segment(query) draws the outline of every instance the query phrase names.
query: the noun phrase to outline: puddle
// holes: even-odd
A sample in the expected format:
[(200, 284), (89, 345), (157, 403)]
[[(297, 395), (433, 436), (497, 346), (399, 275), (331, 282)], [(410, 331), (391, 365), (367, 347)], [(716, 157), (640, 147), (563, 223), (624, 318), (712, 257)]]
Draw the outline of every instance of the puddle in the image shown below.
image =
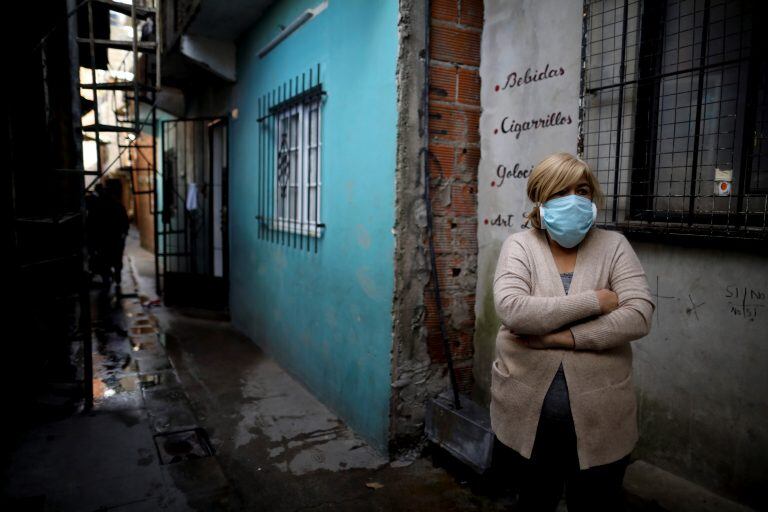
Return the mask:
[(95, 378), (93, 381), (93, 397), (95, 402), (99, 403), (111, 398), (131, 393), (137, 390), (139, 386), (139, 380), (134, 376), (126, 376), (119, 378), (113, 375), (103, 378)]
[(133, 335), (149, 334), (153, 334), (157, 332), (154, 326), (135, 326), (130, 328), (130, 333)]
[(174, 375), (169, 372), (160, 372), (162, 373), (145, 374), (138, 376), (139, 382), (142, 389), (146, 389), (165, 384), (174, 384), (177, 382)]

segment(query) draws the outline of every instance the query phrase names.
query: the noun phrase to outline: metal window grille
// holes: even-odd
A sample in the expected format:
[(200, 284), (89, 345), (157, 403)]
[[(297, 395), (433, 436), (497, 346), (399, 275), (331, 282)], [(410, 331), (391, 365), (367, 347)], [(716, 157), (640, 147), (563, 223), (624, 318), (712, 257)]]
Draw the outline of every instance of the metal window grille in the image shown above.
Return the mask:
[(316, 253), (319, 239), (325, 226), (321, 221), (321, 123), (322, 104), (326, 94), (320, 81), (320, 65), (315, 69), (310, 69), (259, 98), (258, 105), (260, 127), (258, 133), (258, 213), (256, 217), (259, 221), (258, 237), (263, 240), (308, 250), (313, 246)]
[(581, 131), (579, 152), (595, 172), (606, 194), (606, 206), (596, 221), (604, 227), (631, 231), (714, 238), (767, 240), (766, 215), (768, 208), (768, 73), (766, 40), (752, 24), (761, 19), (755, 1), (739, 0), (586, 0), (584, 8), (582, 87), (580, 115)]

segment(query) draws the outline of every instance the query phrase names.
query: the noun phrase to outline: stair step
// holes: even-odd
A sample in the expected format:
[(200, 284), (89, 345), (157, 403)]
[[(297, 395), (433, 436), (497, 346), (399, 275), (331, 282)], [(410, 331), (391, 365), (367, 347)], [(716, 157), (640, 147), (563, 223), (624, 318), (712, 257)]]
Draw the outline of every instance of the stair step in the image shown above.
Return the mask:
[[(112, 0), (94, 0), (94, 1), (107, 7), (111, 10), (121, 13), (130, 17), (131, 15), (131, 4), (119, 3)], [(137, 18), (145, 19), (156, 14), (156, 10), (154, 8), (146, 7), (137, 5), (135, 9)]]
[(17, 268), (24, 270), (26, 269), (43, 265), (53, 264), (68, 260), (78, 260), (82, 258), (82, 253), (76, 253), (50, 258), (26, 261), (21, 261)]
[[(128, 51), (133, 51), (133, 42), (131, 41), (110, 40), (102, 39), (93, 39), (78, 37), (76, 42), (84, 44), (90, 44), (93, 40), (94, 45), (99, 46), (104, 46), (110, 48)], [(137, 51), (146, 52), (155, 52), (157, 44), (153, 42), (145, 42), (137, 42)]]
[(89, 176), (87, 175), (94, 176), (99, 176), (102, 174), (97, 171), (88, 171), (81, 169), (53, 169), (57, 172), (66, 173), (74, 173)]
[[(139, 98), (139, 102), (145, 103), (146, 104), (150, 104), (154, 103), (153, 99), (146, 95), (140, 95)], [(129, 101), (134, 101), (134, 96), (132, 95), (126, 95), (126, 100)]]
[(79, 86), (81, 88), (103, 90), (133, 90), (137, 85), (140, 90), (148, 90), (157, 91), (155, 87), (140, 83), (136, 84), (130, 81), (118, 81), (116, 82), (110, 82), (91, 84), (93, 83), (80, 83)]
[(155, 170), (152, 168), (136, 168), (132, 166), (120, 166), (119, 170), (127, 172), (137, 173), (142, 172), (152, 172)]
[(130, 127), (109, 125), (105, 125), (101, 124), (97, 125), (87, 125), (82, 127), (83, 132), (125, 132), (132, 133), (136, 131), (135, 127)]
[(57, 218), (49, 215), (29, 217), (17, 217), (17, 222), (41, 224), (61, 224), (63, 223), (81, 216), (81, 212), (71, 212), (60, 216)]

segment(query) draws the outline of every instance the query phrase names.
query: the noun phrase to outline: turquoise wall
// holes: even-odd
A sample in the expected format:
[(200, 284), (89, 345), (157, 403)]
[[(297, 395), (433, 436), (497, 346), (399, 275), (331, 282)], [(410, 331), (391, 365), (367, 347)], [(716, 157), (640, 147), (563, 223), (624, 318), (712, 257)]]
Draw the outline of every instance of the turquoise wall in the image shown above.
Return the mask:
[[(231, 311), (233, 324), (252, 339), (377, 449), (386, 454), (391, 374), (394, 225), (396, 146), (396, 65), (398, 46), (398, 1), (331, 0), (327, 9), (293, 33), (261, 60), (256, 53), (304, 10), (316, 6), (320, 1), (285, 0), (271, 7), (260, 21), (237, 42), (237, 82), (232, 91), (230, 107), (239, 109), (237, 119), (231, 119), (230, 219)], [(321, 220), (327, 225), (316, 253), (259, 240), (257, 219), (258, 97), (319, 64), (321, 68), (321, 80), (327, 95), (322, 111)]]

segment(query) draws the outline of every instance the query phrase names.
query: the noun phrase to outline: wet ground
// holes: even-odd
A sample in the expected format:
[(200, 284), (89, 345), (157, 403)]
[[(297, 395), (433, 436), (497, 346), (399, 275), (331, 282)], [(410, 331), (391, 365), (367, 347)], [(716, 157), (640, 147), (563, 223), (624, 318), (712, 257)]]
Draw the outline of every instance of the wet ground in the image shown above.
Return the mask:
[[(393, 462), (382, 457), (258, 347), (258, 340), (250, 340), (233, 329), (224, 315), (201, 311), (164, 308), (154, 295), (154, 262), (151, 254), (138, 247), (137, 233), (132, 230), (126, 254), (123, 292), (129, 294), (108, 308), (107, 320), (97, 329), (93, 352), (95, 402), (93, 411), (34, 421), (16, 440), (3, 467), (4, 510), (118, 510), (122, 511), (177, 510), (341, 511), (488, 511), (515, 510), (514, 478), (501, 460), (491, 472), (481, 477), (429, 443)], [(625, 483), (630, 510), (744, 510), (639, 461), (630, 466)]]
[(139, 294), (129, 265), (123, 271), (123, 291), (128, 296), (99, 304), (99, 291), (93, 290), (94, 317), (93, 360), (94, 405), (92, 410), (57, 416), (53, 407), (32, 409), (36, 414), (22, 434), (12, 438), (13, 447), (3, 462), (3, 509), (8, 510), (73, 511), (108, 510), (154, 511), (161, 510), (240, 510), (241, 504), (219, 465), (203, 429), (198, 425), (181, 384), (164, 348), (164, 335), (159, 329), (148, 300)]
[[(425, 446), (399, 460), (389, 461), (380, 455), (253, 342), (232, 328), (226, 317), (199, 310), (157, 308), (153, 312), (165, 336), (167, 352), (182, 383), (198, 422), (206, 431), (222, 468), (245, 510), (292, 511), (495, 511), (508, 510), (514, 503), (514, 491), (502, 483), (492, 482), (490, 477), (481, 478), (440, 451)], [(132, 253), (138, 281), (148, 288), (152, 283), (154, 269), (150, 254)]]

